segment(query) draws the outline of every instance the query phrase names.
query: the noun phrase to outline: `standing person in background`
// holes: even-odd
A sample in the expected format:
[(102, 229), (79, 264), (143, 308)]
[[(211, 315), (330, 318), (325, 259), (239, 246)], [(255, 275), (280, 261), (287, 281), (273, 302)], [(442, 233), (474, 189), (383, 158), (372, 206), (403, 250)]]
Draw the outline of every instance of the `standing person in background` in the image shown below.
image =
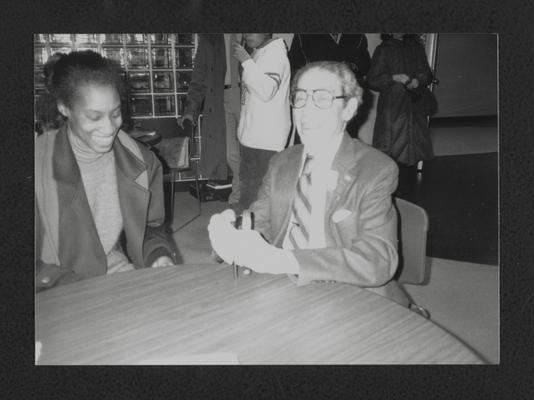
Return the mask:
[(49, 87), (52, 100), (63, 119), (58, 129), (50, 129), (35, 137), (35, 185), (36, 243), (35, 284), (37, 290), (95, 276), (131, 270), (135, 268), (171, 266), (177, 262), (175, 245), (164, 229), (164, 210), (162, 168), (155, 155), (120, 129), (122, 122), (120, 94), (124, 91), (118, 65), (90, 50), (61, 55), (54, 64)]
[(367, 80), (370, 88), (379, 92), (376, 120), (373, 136), (373, 146), (387, 154), (401, 164), (408, 166), (414, 165), (421, 161), (433, 158), (433, 153), (428, 126), (427, 117), (422, 99), (422, 92), (432, 81), (432, 73), (427, 60), (424, 48), (420, 42), (418, 36), (411, 34), (396, 33), (382, 35), (383, 42), (376, 48), (373, 55), (371, 67), (367, 75)]
[[(363, 100), (358, 115), (347, 124), (347, 131), (351, 137), (357, 138), (359, 129), (366, 119), (370, 108), (372, 104), (372, 99), (369, 93), (365, 90), (364, 79), (370, 67), (371, 59), (368, 49), (368, 42), (365, 34), (323, 33), (325, 34), (295, 34), (293, 38), (288, 56), (291, 65), (292, 75), (299, 69), (306, 64), (317, 61), (334, 61), (347, 63), (352, 72), (354, 73), (359, 84), (364, 89)], [(297, 143), (301, 140), (297, 138)]]
[(241, 185), (240, 208), (245, 210), (256, 199), (259, 187), (266, 172), (271, 157), (285, 147), (291, 126), (289, 102), (290, 69), (285, 42), (280, 38), (272, 38), (272, 34), (262, 33), (248, 33), (243, 35), (245, 43), (252, 51), (251, 56), (243, 46), (235, 41), (233, 51), (234, 57), (240, 62), (243, 69), (242, 78), (241, 110), (238, 131), (241, 153), (240, 173)]
[(202, 169), (201, 174), (212, 179), (227, 179), (227, 165), (232, 173), (232, 191), (228, 200), (230, 208), (236, 207), (239, 201), (240, 193), (240, 186), (239, 171), (240, 159), (239, 146), (237, 138), (237, 128), (240, 112), (240, 93), (238, 73), (238, 63), (231, 55), (231, 45), (234, 34), (200, 34), (193, 72), (183, 116), (177, 121), (183, 128), (183, 121), (188, 120), (194, 124), (202, 110), (203, 116), (202, 136), (203, 140)]
[(288, 56), (293, 73), (308, 63), (316, 61), (331, 61), (346, 62), (356, 77), (360, 85), (369, 69), (371, 60), (368, 50), (368, 43), (365, 34), (340, 34), (327, 33), (325, 34), (295, 34), (293, 38)]

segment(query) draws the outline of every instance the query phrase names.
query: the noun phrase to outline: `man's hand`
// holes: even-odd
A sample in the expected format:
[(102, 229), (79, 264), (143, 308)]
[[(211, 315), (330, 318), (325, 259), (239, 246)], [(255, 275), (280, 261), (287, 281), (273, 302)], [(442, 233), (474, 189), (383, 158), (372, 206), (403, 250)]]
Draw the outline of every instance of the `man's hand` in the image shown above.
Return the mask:
[(241, 63), (251, 58), (250, 56), (244, 47), (239, 44), (240, 43), (235, 42), (233, 45), (233, 56)]
[(173, 266), (174, 264), (173, 260), (170, 257), (166, 256), (161, 256), (154, 261), (151, 267), (154, 268), (162, 267)]
[(270, 244), (255, 230), (238, 230), (236, 237), (240, 244), (239, 249), (235, 256), (235, 263), (239, 265), (245, 266), (253, 270), (258, 273), (283, 274), (288, 273), (295, 274), (299, 273), (298, 263), (290, 251), (278, 248)]
[(177, 120), (178, 124), (182, 129), (184, 128), (183, 123), (186, 121), (184, 120), (188, 120), (190, 121), (192, 125), (194, 125), (193, 116), (190, 114), (184, 114), (184, 115), (178, 118)]
[(406, 85), (407, 88), (411, 90), (416, 89), (419, 85), (420, 83), (418, 79), (414, 78)]
[(396, 82), (398, 82), (404, 85), (410, 81), (410, 78), (405, 74), (394, 74), (392, 77), (392, 79)]
[(237, 241), (236, 235), (238, 231), (233, 225), (233, 221), (235, 221), (235, 214), (232, 209), (228, 209), (219, 214), (215, 214), (211, 217), (207, 228), (212, 248), (217, 254), (221, 258), (228, 264), (232, 264), (233, 263), (240, 244)]

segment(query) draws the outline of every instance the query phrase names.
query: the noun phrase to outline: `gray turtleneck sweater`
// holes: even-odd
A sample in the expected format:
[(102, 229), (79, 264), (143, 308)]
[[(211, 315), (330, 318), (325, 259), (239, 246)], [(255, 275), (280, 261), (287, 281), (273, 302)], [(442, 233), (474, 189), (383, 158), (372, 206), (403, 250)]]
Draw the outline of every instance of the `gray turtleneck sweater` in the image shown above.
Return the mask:
[(107, 257), (108, 274), (116, 272), (134, 269), (121, 248), (119, 241), (119, 237), (123, 229), (123, 221), (120, 207), (116, 176), (115, 160), (113, 151), (101, 154), (95, 152), (91, 149), (69, 129), (68, 135), (81, 175), (86, 195), (100, 241)]

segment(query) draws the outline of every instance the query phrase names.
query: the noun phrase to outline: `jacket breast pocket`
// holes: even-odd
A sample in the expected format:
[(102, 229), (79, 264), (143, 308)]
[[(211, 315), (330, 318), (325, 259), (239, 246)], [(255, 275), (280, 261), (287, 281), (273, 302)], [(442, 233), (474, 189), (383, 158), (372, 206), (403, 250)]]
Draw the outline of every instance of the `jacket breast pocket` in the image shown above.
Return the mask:
[(344, 247), (349, 247), (353, 241), (355, 237), (357, 237), (359, 233), (358, 213), (352, 210), (338, 210), (332, 214), (331, 220), (331, 224), (336, 231), (339, 240), (340, 240)]

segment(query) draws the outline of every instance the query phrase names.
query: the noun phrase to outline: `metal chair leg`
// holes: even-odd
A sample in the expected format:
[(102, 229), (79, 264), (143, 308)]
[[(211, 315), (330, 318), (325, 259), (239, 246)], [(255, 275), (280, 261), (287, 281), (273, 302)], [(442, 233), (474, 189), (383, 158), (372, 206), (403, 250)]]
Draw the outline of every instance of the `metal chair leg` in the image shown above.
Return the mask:
[(411, 303), (409, 306), (410, 310), (411, 310), (416, 313), (421, 315), (422, 316), (427, 319), (430, 319), (430, 313), (424, 308), (414, 303)]
[(171, 226), (174, 220), (174, 210), (175, 190), (175, 176), (176, 172), (174, 171), (172, 171), (171, 178), (171, 189), (170, 187), (171, 192), (170, 201), (171, 199), (170, 210), (170, 214)]
[(198, 161), (195, 161), (195, 185), (197, 193), (198, 209), (198, 213), (190, 219), (178, 227), (179, 228), (174, 229), (170, 228), (172, 233), (176, 233), (187, 225), (192, 222), (201, 215), (201, 197), (199, 180), (198, 173)]
[(201, 214), (201, 195), (199, 182), (198, 169), (198, 161), (196, 161), (195, 164), (195, 182), (197, 195), (198, 205), (198, 216), (202, 215)]

